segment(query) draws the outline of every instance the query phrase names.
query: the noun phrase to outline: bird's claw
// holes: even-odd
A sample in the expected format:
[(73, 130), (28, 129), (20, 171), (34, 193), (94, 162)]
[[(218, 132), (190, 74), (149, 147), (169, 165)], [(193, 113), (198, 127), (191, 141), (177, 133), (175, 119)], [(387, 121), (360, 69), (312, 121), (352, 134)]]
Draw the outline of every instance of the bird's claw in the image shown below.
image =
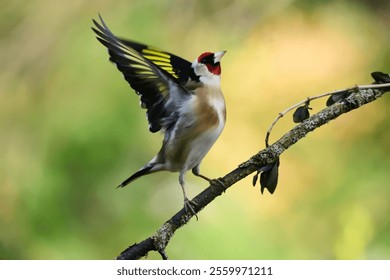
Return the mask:
[(185, 198), (184, 201), (184, 209), (188, 212), (193, 214), (196, 218), (198, 220), (197, 214), (196, 213), (193, 207), (194, 206), (198, 206), (198, 204), (196, 202), (192, 201), (187, 198)]
[(209, 184), (210, 182), (210, 184), (222, 189), (224, 193), (226, 190), (226, 188), (224, 182), (220, 179), (222, 178), (217, 178), (215, 179), (210, 179)]

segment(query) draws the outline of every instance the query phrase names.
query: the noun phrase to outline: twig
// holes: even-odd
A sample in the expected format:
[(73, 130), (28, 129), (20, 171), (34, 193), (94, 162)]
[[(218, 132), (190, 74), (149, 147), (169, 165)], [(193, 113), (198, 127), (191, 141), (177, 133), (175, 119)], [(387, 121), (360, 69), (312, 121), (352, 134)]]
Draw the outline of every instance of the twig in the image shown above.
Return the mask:
[(328, 96), (344, 92), (350, 92), (358, 90), (367, 89), (376, 89), (385, 88), (390, 86), (390, 82), (385, 84), (379, 84), (361, 85), (357, 85), (353, 87), (345, 89), (337, 90), (319, 95), (311, 97), (306, 98), (308, 99), (303, 100), (279, 113), (277, 117), (272, 123), (267, 131), (265, 139), (266, 148), (267, 147), (269, 146), (269, 137), (272, 130), (276, 123), (284, 116), (289, 112), (294, 109), (300, 106), (313, 100), (319, 99)]

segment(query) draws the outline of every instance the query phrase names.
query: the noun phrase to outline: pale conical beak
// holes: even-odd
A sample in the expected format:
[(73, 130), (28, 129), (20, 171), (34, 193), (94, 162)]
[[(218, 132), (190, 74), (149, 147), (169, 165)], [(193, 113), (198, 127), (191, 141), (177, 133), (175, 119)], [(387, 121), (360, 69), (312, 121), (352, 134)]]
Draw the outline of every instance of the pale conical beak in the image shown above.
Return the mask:
[(216, 63), (220, 62), (221, 58), (223, 57), (226, 52), (227, 51), (222, 51), (214, 53), (214, 63)]

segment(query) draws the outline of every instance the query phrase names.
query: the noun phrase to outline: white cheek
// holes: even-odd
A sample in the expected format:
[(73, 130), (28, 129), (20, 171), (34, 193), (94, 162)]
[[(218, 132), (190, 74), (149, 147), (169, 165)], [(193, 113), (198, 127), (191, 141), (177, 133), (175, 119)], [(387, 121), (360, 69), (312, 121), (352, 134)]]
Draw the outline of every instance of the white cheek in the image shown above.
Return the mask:
[(209, 72), (206, 66), (202, 64), (197, 64), (194, 69), (195, 74), (199, 76), (203, 76), (209, 74)]

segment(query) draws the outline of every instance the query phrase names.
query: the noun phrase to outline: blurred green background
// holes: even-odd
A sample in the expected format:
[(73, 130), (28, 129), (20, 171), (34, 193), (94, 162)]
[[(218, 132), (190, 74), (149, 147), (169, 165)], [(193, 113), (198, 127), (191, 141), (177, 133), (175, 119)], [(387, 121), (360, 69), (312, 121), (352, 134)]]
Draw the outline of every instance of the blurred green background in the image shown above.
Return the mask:
[[(148, 132), (144, 111), (139, 108), (139, 100), (114, 66), (108, 62), (108, 55), (91, 30), (92, 20), (100, 12), (110, 28), (117, 35), (153, 45), (181, 56), (191, 61), (204, 51), (229, 50), (222, 63), (222, 85), (228, 108), (228, 118), (225, 130), (202, 164), (202, 172), (211, 177), (221, 177), (264, 147), (265, 131), (279, 112), (309, 96), (355, 85), (371, 83), (370, 71), (390, 72), (390, 1), (294, 1), (290, 0), (188, 1), (121, 1), (77, 0), (59, 1), (37, 0), (33, 1), (2, 1), (0, 24), (0, 255), (0, 259), (112, 259), (128, 246), (149, 236), (182, 206), (182, 194), (175, 173), (161, 173), (147, 176), (120, 190), (114, 189), (120, 182), (150, 160), (159, 149), (162, 137)], [(260, 195), (259, 186), (251, 187), (252, 176), (238, 183), (199, 214), (199, 222), (193, 221), (176, 233), (166, 251), (171, 259), (390, 259), (389, 96), (375, 102), (343, 116), (311, 134), (284, 153), (281, 159), (279, 185), (274, 195)], [(187, 190), (191, 198), (205, 188), (205, 181), (187, 174)], [(271, 143), (292, 127), (291, 117), (284, 117), (271, 135)], [(315, 111), (324, 107), (324, 100), (312, 104)], [(149, 258), (159, 258), (158, 254), (150, 253)]]

